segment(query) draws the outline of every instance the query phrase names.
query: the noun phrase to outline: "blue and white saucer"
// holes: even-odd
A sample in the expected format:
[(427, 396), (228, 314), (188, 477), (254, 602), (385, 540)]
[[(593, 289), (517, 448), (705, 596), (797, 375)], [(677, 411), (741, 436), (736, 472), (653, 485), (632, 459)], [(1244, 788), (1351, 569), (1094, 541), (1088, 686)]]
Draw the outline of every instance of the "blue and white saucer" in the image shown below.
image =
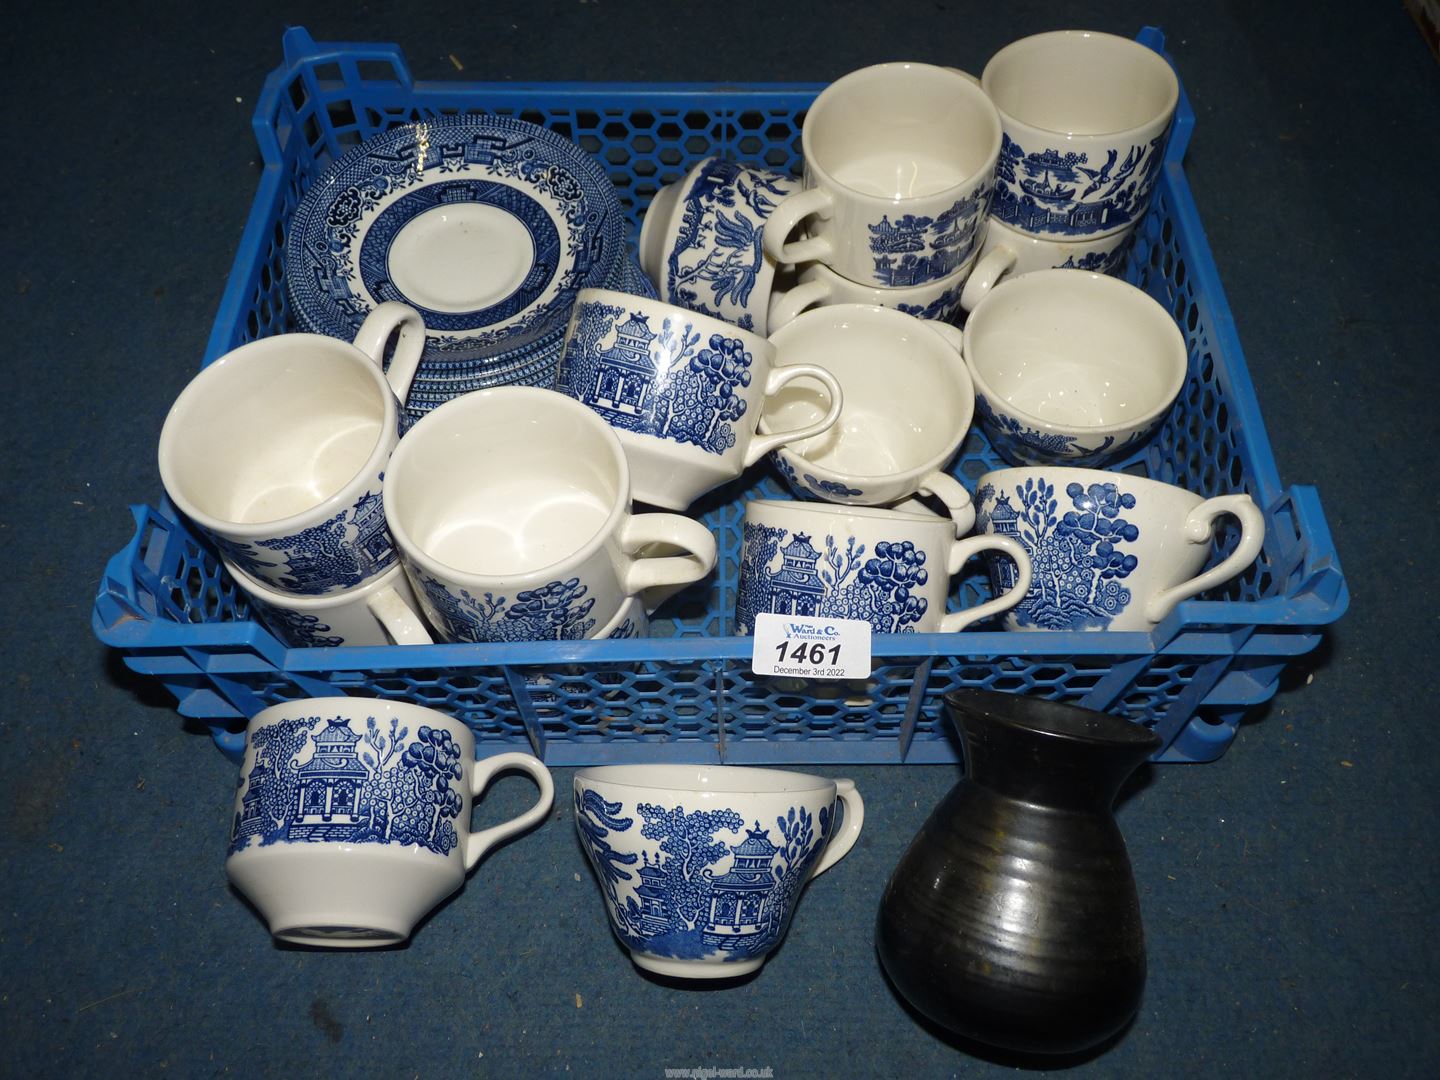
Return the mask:
[(350, 340), (371, 310), (381, 302), (396, 299), (420, 311), (427, 327), (427, 362), (496, 361), (563, 331), (578, 289), (611, 280), (623, 258), (626, 221), (616, 190), (599, 162), (566, 139), (539, 126), (507, 117), (481, 115), (437, 118), (393, 128), (354, 148), (320, 175), (296, 207), (286, 244), (287, 283), (293, 313), (302, 328)]

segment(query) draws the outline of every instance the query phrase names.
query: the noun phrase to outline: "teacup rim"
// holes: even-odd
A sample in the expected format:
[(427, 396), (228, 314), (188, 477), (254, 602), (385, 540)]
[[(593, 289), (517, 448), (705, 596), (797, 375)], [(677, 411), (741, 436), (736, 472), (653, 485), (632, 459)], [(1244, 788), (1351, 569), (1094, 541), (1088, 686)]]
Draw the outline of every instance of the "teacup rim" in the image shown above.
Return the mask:
[(839, 180), (832, 171), (820, 164), (811, 146), (812, 132), (808, 122), (810, 116), (815, 115), (817, 106), (824, 107), (826, 97), (844, 85), (857, 82), (882, 70), (926, 69), (957, 80), (964, 93), (977, 92), (981, 106), (988, 106), (994, 121), (993, 139), (981, 166), (945, 189), (925, 195), (924, 200), (938, 202), (953, 196), (960, 196), (985, 186), (987, 177), (992, 177), (1003, 144), (1004, 117), (980, 82), (958, 68), (917, 60), (894, 60), (867, 65), (844, 74), (825, 87), (810, 105), (801, 132), (802, 154), (807, 171), (824, 178), (825, 184), (845, 193), (845, 197), (861, 204), (892, 208), (916, 201), (914, 197), (892, 197), (875, 195), (861, 190)]
[[(1164, 55), (1133, 39), (1103, 31), (1072, 28), (1044, 31), (1011, 41), (991, 56), (980, 74), (980, 86), (991, 99), (1007, 130), (1018, 126), (1071, 140), (1086, 139), (1117, 139), (1168, 125), (1178, 105), (1180, 89), (1178, 76)], [(996, 101), (991, 86), (991, 74), (997, 64), (1024, 49), (1032, 47), (1042, 39), (1054, 40), (1059, 39), (1077, 40), (1102, 39), (1115, 47), (1129, 50), (1145, 64), (1157, 61), (1168, 77), (1166, 104), (1157, 114), (1140, 124), (1104, 131), (1071, 132), (1035, 123), (1010, 113)]]
[[(756, 796), (791, 795), (837, 789), (834, 779), (794, 771), (719, 764), (642, 763), (594, 766), (578, 769), (574, 775), (575, 787), (605, 785), (612, 788), (669, 793), (684, 798), (720, 796)], [(697, 781), (686, 785), (672, 781), (662, 782), (662, 777), (694, 776)], [(721, 780), (719, 784), (708, 782), (713, 778)]]

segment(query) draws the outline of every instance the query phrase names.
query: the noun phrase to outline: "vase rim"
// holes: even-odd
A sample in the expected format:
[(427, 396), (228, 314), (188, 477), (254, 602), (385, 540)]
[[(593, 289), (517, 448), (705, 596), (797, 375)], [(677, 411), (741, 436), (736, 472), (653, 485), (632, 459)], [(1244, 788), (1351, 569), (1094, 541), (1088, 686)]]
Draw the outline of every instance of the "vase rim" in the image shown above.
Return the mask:
[(1143, 747), (1151, 751), (1159, 748), (1161, 740), (1154, 732), (1140, 724), (1112, 714), (1042, 698), (982, 689), (961, 688), (947, 692), (943, 697), (950, 708), (963, 713), (974, 714), (1042, 735), (1092, 745)]

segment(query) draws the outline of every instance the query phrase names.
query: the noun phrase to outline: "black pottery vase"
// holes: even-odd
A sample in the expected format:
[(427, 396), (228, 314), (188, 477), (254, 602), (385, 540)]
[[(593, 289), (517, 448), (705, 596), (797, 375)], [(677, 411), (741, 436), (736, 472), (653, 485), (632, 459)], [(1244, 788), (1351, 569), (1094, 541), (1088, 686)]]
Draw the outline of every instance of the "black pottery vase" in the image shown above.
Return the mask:
[(1111, 810), (1120, 785), (1161, 743), (1151, 731), (1118, 717), (1059, 703), (995, 692), (962, 690), (945, 694), (945, 703), (964, 740), (966, 775), (935, 808), (891, 875), (881, 903), (876, 934), (879, 956), (896, 989), (923, 1015), (958, 1035), (995, 1047), (1027, 1053), (1075, 1053), (1094, 1047), (1122, 1029), (1138, 1009), (1147, 971), (1138, 895), (1124, 842)]

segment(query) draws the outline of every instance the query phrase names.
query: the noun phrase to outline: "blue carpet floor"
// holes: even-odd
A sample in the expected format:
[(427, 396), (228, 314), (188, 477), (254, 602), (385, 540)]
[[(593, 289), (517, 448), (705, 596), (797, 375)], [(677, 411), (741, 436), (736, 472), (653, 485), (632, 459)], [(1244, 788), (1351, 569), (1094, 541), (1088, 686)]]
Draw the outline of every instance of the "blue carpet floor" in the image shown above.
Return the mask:
[[(957, 772), (940, 766), (814, 770), (853, 776), (868, 802), (868, 825), (854, 852), (806, 893), (784, 946), (757, 977), (722, 990), (688, 990), (640, 978), (610, 935), (564, 799), (544, 828), (495, 852), (403, 950), (346, 956), (275, 947), (252, 910), (227, 886), (222, 863), (236, 772), (157, 690), (135, 679), (91, 636), (88, 613), (103, 564), (130, 536), (126, 505), (159, 496), (153, 449), (166, 409), (199, 363), (259, 173), (249, 114), (287, 25), (306, 25), (318, 40), (399, 41), (418, 79), (823, 81), (874, 61), (916, 58), (974, 70), (1011, 38), (1076, 24), (1130, 35), (1147, 23), (1163, 27), (1198, 117), (1187, 168), (1252, 370), (1283, 480), (1318, 484), (1353, 595), (1352, 608), (1216, 764), (1150, 768), (1119, 810), (1139, 884), (1150, 948), (1150, 982), (1136, 1023), (1103, 1053), (1056, 1064), (1086, 1075), (1434, 1076), (1440, 1070), (1435, 702), (1436, 492), (1435, 200), (1423, 191), (1440, 159), (1440, 70), (1400, 3), (978, 3), (629, 5), (612, 0), (454, 5), (256, 3), (240, 5), (39, 6), (12, 12), (3, 98), (11, 112), (0, 343), (5, 386), (0, 506), (0, 606), (6, 626), (0, 732), (0, 1072), (7, 1076), (244, 1074), (662, 1076), (666, 1067), (771, 1068), (775, 1076), (975, 1076), (1045, 1066), (950, 1043), (912, 1015), (885, 983), (871, 944), (875, 909), (890, 868)], [(517, 811), (533, 789), (506, 778), (483, 803), (480, 821)]]

